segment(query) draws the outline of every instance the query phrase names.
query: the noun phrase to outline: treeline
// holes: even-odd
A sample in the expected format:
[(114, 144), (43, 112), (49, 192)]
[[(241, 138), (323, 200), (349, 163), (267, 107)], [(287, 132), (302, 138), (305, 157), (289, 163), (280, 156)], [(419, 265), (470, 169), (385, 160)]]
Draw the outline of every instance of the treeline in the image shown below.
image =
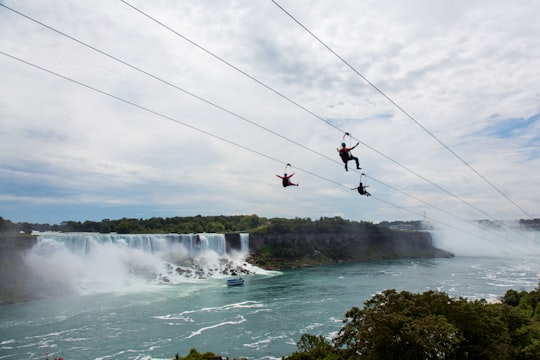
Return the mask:
[(537, 219), (520, 220), (519, 223), (522, 228), (533, 230), (540, 231), (540, 219), (537, 218)]
[(5, 220), (4, 218), (0, 217), (0, 233), (15, 233), (22, 232), (26, 234), (30, 234), (32, 231), (32, 224), (26, 222), (20, 223), (14, 223), (9, 220)]
[(280, 218), (267, 218), (254, 215), (220, 216), (204, 216), (198, 215), (187, 217), (175, 217), (167, 218), (155, 217), (147, 219), (125, 218), (115, 220), (105, 219), (101, 221), (66, 221), (56, 225), (45, 224), (15, 223), (0, 217), (0, 232), (22, 232), (29, 233), (33, 231), (80, 232), (117, 233), (121, 234), (140, 233), (222, 233), (239, 232), (262, 233), (337, 233), (367, 231), (374, 232), (385, 232), (390, 231), (387, 227), (381, 226), (368, 222), (347, 220), (340, 217), (322, 217), (316, 221), (309, 218), (296, 218), (292, 219)]
[[(429, 359), (534, 360), (540, 359), (540, 287), (530, 292), (510, 290), (504, 295), (499, 303), (489, 303), (484, 300), (470, 301), (464, 298), (452, 298), (445, 293), (432, 291), (416, 294), (405, 291), (387, 290), (365, 301), (363, 308), (353, 307), (345, 315), (344, 324), (334, 339), (328, 339), (321, 335), (303, 334), (297, 344), (298, 351), (282, 358), (286, 360), (334, 360), (363, 359), (376, 360), (397, 359), (406, 360)], [(177, 353), (175, 360), (226, 359), (211, 353), (200, 353), (193, 348), (186, 357), (180, 357)]]
[[(232, 232), (273, 233), (281, 234), (288, 233), (350, 233), (366, 231), (373, 233), (389, 232), (391, 228), (405, 230), (429, 230), (422, 221), (384, 221), (379, 224), (374, 224), (370, 222), (346, 220), (340, 217), (322, 217), (317, 220), (312, 220), (308, 218), (266, 218), (255, 215), (217, 216), (198, 216), (161, 218), (155, 217), (147, 219), (125, 218), (114, 220), (106, 219), (99, 221), (67, 221), (53, 225), (48, 224), (16, 223), (0, 218), (0, 232), (23, 232), (28, 234), (33, 231), (81, 232), (118, 233), (122, 234), (137, 233), (227, 233)], [(534, 230), (540, 230), (540, 218), (531, 220), (520, 220), (519, 224), (523, 228)]]
[(495, 229), (504, 229), (506, 226), (511, 228), (516, 226), (523, 230), (531, 230), (540, 231), (540, 218), (536, 218), (534, 219), (521, 219), (518, 221), (505, 221), (481, 220), (475, 221), (480, 225), (488, 228)]
[(115, 220), (108, 219), (104, 219), (100, 221), (65, 221), (59, 224), (50, 225), (46, 224), (14, 223), (0, 217), (0, 231), (7, 232), (49, 231), (62, 232), (88, 232), (130, 234), (135, 233), (201, 233), (205, 232), (212, 233), (221, 233), (251, 230), (268, 224), (268, 219), (262, 218), (256, 215), (234, 216), (204, 216), (198, 215), (189, 217), (175, 217), (167, 218), (155, 217), (147, 219), (127, 218), (123, 218)]

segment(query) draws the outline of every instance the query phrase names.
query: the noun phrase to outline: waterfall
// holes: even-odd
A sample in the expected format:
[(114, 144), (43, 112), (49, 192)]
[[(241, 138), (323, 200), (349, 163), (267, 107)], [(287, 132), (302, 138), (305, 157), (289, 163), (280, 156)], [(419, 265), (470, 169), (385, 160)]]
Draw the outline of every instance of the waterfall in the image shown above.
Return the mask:
[(109, 244), (119, 246), (125, 246), (130, 249), (137, 249), (149, 253), (163, 252), (179, 244), (183, 246), (187, 250), (189, 255), (194, 256), (200, 251), (213, 251), (223, 257), (226, 253), (226, 244), (224, 234), (207, 233), (199, 234), (123, 234), (75, 233), (44, 233), (37, 236), (39, 242), (46, 240), (52, 240), (64, 244), (64, 246), (75, 253), (84, 254), (88, 254), (98, 246)]
[(208, 233), (199, 234), (201, 246), (201, 250), (212, 250), (221, 256), (225, 255), (226, 251), (226, 245), (225, 236), (222, 234)]
[(39, 291), (47, 294), (52, 291), (65, 293), (74, 292), (96, 292), (115, 291), (119, 289), (147, 287), (151, 285), (175, 284), (187, 281), (198, 281), (202, 279), (223, 278), (233, 276), (264, 272), (244, 261), (249, 251), (249, 234), (239, 234), (241, 252), (232, 251), (230, 255), (225, 235), (212, 233), (188, 234), (124, 234), (74, 233), (39, 233), (37, 243), (25, 257), (25, 263), (33, 274), (33, 282), (39, 286)]
[(245, 254), (247, 254), (249, 251), (249, 234), (245, 233), (241, 233), (240, 235), (241, 247), (241, 252)]

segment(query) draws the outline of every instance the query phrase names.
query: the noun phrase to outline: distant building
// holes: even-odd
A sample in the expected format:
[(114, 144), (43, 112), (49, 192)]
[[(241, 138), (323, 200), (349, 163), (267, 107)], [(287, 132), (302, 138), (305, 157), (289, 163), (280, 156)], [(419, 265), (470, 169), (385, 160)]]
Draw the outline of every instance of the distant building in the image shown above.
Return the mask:
[(417, 230), (417, 226), (412, 224), (392, 224), (394, 225), (389, 225), (388, 227), (393, 230), (410, 231)]

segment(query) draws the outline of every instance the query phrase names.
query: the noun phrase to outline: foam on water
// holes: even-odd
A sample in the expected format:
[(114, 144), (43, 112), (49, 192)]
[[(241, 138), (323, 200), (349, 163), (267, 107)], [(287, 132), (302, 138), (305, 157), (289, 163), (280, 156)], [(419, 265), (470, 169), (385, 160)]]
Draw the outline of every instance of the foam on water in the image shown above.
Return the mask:
[[(42, 359), (47, 351), (50, 357), (84, 358), (90, 354), (97, 359), (155, 360), (173, 358), (175, 353), (185, 356), (191, 348), (218, 353), (223, 356), (271, 360), (293, 352), (302, 333), (307, 332), (330, 339), (338, 334), (345, 312), (375, 294), (390, 288), (415, 292), (436, 289), (452, 296), (497, 301), (507, 289), (530, 290), (537, 286), (540, 267), (535, 247), (522, 237), (511, 240), (510, 248), (527, 250), (508, 252), (507, 246), (494, 246), (493, 256), (489, 251), (489, 242), (471, 245), (466, 243), (478, 240), (454, 238), (447, 233), (444, 239), (450, 246), (465, 243), (462, 255), (446, 259), (397, 260), (299, 269), (277, 273), (263, 271), (245, 263), (247, 245), (235, 252), (223, 253), (222, 237), (203, 234), (207, 241), (192, 235), (98, 236), (94, 234), (59, 238), (43, 234), (25, 260), (33, 269), (34, 289), (63, 295), (30, 302), (0, 307), (0, 331), (7, 335), (0, 341), (0, 357)], [(249, 273), (244, 287), (229, 288), (222, 278), (237, 266)], [(66, 295), (61, 289), (69, 289), (75, 296)], [(473, 256), (476, 250), (482, 257)]]
[(296, 350), (296, 343), (305, 332), (331, 339), (338, 334), (345, 312), (353, 306), (359, 306), (372, 295), (390, 288), (415, 292), (437, 289), (455, 297), (495, 301), (503, 295), (507, 288), (531, 290), (539, 284), (536, 275), (540, 270), (540, 265), (535, 257), (458, 257), (445, 259), (401, 260), (340, 265), (285, 271), (278, 276), (248, 275), (245, 287), (228, 288), (223, 280), (209, 278), (203, 281), (183, 283), (176, 286), (154, 285), (154, 292), (130, 293), (113, 293), (84, 296), (58, 297), (0, 307), (1, 331), (7, 334), (0, 344), (0, 354), (11, 354), (13, 358), (44, 358), (43, 353), (48, 352), (50, 358), (61, 356), (67, 359), (91, 357), (104, 360), (119, 359), (133, 360), (170, 359), (177, 353), (185, 357), (191, 347), (201, 351), (210, 351), (230, 358), (277, 359)]

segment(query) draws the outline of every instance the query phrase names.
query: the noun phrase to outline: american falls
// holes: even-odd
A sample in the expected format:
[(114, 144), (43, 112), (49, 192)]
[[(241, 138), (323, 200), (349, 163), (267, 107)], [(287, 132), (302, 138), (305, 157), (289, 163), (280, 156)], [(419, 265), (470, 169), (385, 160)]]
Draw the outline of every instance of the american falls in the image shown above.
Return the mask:
[(25, 280), (37, 295), (46, 295), (119, 291), (186, 282), (193, 282), (259, 273), (265, 271), (249, 264), (246, 260), (249, 253), (249, 234), (219, 234), (211, 233), (189, 234), (125, 234), (73, 233), (39, 233), (37, 244), (23, 257), (29, 275)]

